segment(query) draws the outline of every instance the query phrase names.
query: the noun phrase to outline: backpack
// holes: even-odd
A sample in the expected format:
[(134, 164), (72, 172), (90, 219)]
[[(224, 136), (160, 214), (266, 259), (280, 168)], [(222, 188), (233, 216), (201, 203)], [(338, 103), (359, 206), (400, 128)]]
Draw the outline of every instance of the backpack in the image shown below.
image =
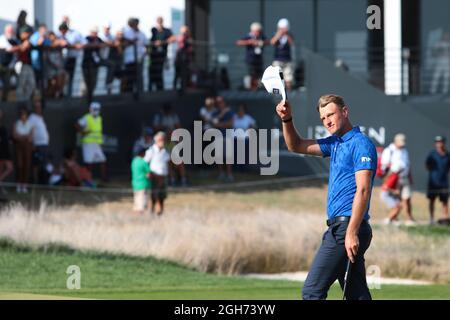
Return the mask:
[[(378, 147), (376, 147), (377, 155), (377, 161), (376, 176), (380, 178), (384, 178), (389, 171), (390, 164), (390, 160), (388, 166), (384, 171), (381, 165), (383, 151), (386, 149), (378, 145)], [(390, 157), (389, 155), (390, 159), (392, 155), (392, 151), (390, 148)]]
[(381, 167), (381, 160), (382, 152), (385, 149), (379, 146), (377, 148), (376, 146), (377, 156), (377, 161), (376, 176), (380, 178), (383, 178), (386, 172), (383, 171)]

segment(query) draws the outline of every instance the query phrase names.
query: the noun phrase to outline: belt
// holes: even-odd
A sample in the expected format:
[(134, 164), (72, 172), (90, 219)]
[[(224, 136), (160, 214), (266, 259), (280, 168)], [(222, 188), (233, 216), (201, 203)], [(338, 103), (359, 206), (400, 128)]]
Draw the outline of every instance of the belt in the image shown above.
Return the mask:
[[(340, 222), (345, 222), (350, 221), (351, 216), (339, 216), (334, 218), (326, 220), (327, 226), (330, 226)], [(367, 223), (367, 220), (363, 219), (362, 222), (363, 223)]]
[(350, 218), (352, 217), (346, 216), (339, 216), (334, 218), (326, 220), (327, 226), (330, 226), (335, 224), (339, 222), (343, 222), (350, 221)]

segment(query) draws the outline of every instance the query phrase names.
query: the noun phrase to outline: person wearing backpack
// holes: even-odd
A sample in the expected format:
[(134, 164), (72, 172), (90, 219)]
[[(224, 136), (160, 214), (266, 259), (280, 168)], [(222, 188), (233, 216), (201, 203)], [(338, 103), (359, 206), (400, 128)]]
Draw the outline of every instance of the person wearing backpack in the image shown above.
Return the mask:
[(402, 171), (399, 172), (398, 185), (401, 200), (403, 204), (402, 207), (405, 207), (407, 215), (406, 225), (411, 225), (416, 224), (412, 214), (412, 205), (411, 201), (412, 197), (412, 191), (411, 189), (412, 179), (410, 163), (409, 154), (406, 148), (406, 136), (401, 133), (395, 135), (393, 142), (388, 147), (384, 149), (381, 158), (381, 170), (385, 176), (388, 174), (391, 168), (395, 167)]

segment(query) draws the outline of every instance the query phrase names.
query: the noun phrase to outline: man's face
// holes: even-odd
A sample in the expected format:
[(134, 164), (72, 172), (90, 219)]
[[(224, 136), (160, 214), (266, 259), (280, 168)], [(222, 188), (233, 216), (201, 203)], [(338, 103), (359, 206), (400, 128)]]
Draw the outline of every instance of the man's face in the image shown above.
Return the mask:
[(348, 109), (345, 105), (343, 108), (339, 108), (335, 103), (330, 103), (324, 107), (319, 109), (320, 117), (324, 127), (328, 130), (330, 134), (335, 134), (339, 136), (348, 118)]
[(255, 29), (251, 30), (251, 32), (255, 37), (259, 37), (261, 35), (262, 31), (259, 29)]
[(47, 28), (45, 27), (40, 27), (39, 30), (38, 29), (40, 35), (42, 36), (46, 36), (47, 32)]
[(163, 136), (158, 136), (155, 140), (156, 145), (160, 148), (163, 148), (165, 144), (165, 137)]
[(162, 26), (163, 24), (163, 18), (162, 17), (158, 17), (156, 21), (158, 25)]
[(216, 105), (221, 109), (225, 108), (226, 105), (224, 99), (221, 97), (217, 97), (216, 100)]
[(20, 37), (22, 41), (25, 41), (29, 39), (30, 35), (30, 33), (25, 31), (23, 32), (21, 32)]
[(42, 105), (40, 101), (35, 101), (34, 104), (34, 109), (35, 113), (41, 115), (42, 113)]
[(99, 116), (100, 114), (100, 109), (96, 108), (91, 108), (90, 111), (91, 115), (95, 117)]
[(8, 39), (13, 37), (14, 35), (14, 27), (11, 25), (9, 25), (5, 27), (4, 33), (5, 35)]
[(284, 28), (279, 28), (280, 33), (285, 34), (287, 34), (289, 30), (288, 28), (282, 27)]
[(440, 150), (445, 150), (445, 143), (442, 141), (437, 141), (436, 143), (435, 141), (435, 145), (436, 149), (442, 151)]

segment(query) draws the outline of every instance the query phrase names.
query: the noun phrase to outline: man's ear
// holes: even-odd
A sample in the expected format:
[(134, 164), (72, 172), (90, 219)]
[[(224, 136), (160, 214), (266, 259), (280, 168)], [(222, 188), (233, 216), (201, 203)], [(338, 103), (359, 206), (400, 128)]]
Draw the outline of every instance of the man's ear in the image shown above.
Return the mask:
[(342, 109), (343, 115), (344, 113), (345, 118), (348, 118), (349, 113), (349, 109), (348, 106), (344, 106)]

